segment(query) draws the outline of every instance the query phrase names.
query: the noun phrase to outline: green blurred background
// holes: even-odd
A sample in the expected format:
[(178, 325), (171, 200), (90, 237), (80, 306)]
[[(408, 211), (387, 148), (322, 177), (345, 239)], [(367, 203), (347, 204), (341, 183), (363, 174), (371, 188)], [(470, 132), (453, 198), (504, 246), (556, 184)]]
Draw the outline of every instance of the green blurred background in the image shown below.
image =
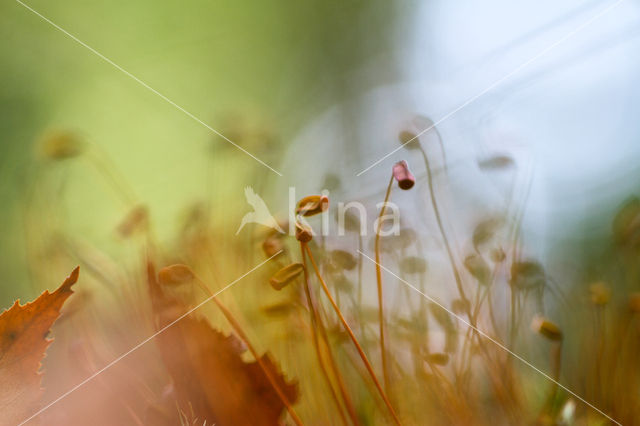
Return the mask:
[[(119, 244), (112, 231), (128, 210), (104, 176), (87, 160), (49, 164), (38, 155), (37, 142), (51, 130), (70, 130), (89, 142), (106, 165), (126, 181), (139, 201), (149, 205), (160, 239), (167, 239), (175, 230), (180, 211), (196, 199), (212, 202), (214, 224), (236, 226), (235, 208), (244, 206), (242, 187), (277, 176), (61, 32), (15, 1), (0, 4), (0, 188), (2, 235), (0, 239), (0, 303), (5, 306), (19, 297), (26, 301), (44, 288), (55, 286), (61, 277), (52, 277), (50, 282), (34, 283), (29, 273), (25, 227), (37, 233), (39, 220), (86, 239), (107, 252), (116, 253)], [(277, 169), (288, 140), (312, 115), (329, 105), (394, 79), (393, 47), (399, 36), (393, 29), (403, 12), (386, 1), (358, 2), (320, 1), (306, 2), (164, 1), (114, 2), (82, 1), (52, 2), (33, 0), (28, 5)], [(346, 83), (349, 74), (371, 58), (389, 57), (387, 70), (381, 69), (376, 80)], [(31, 197), (44, 198), (46, 202), (33, 206)]]
[[(353, 1), (191, 2), (165, 1), (111, 2), (81, 1), (51, 2), (32, 0), (28, 5), (278, 170), (301, 153), (311, 165), (321, 160), (352, 177), (352, 168), (360, 170), (398, 146), (394, 136), (383, 138), (377, 126), (390, 116), (420, 111), (437, 120), (598, 13), (606, 6), (594, 1), (519, 5), (500, 0), (485, 3)], [(260, 189), (277, 184), (282, 196), (308, 166), (304, 161), (282, 179), (15, 1), (0, 4), (0, 222), (3, 226), (0, 241), (0, 303), (7, 305), (20, 296), (24, 301), (59, 283), (60, 276), (46, 277), (44, 283), (29, 273), (36, 265), (55, 229), (82, 238), (113, 257), (122, 256), (122, 244), (113, 230), (132, 206), (123, 203), (105, 175), (88, 160), (51, 163), (38, 154), (37, 143), (51, 130), (70, 130), (87, 142), (103, 166), (126, 183), (138, 202), (149, 206), (159, 241), (169, 241), (178, 229), (184, 210), (198, 201), (210, 205), (212, 224), (232, 232), (247, 209), (242, 190), (250, 184)], [(623, 200), (637, 190), (638, 130), (632, 119), (639, 109), (636, 85), (631, 84), (640, 65), (631, 53), (638, 47), (638, 2), (626, 2), (466, 109), (438, 127), (446, 142), (450, 161), (458, 166), (455, 185), (479, 199), (495, 189), (469, 174), (480, 154), (529, 151), (536, 169), (523, 226), (533, 255), (555, 264), (561, 272), (571, 257), (570, 273), (609, 239), (611, 219)], [(352, 192), (370, 189), (387, 178), (383, 165), (359, 179)], [(330, 107), (347, 104), (338, 111), (360, 110), (337, 125), (321, 117)], [(321, 135), (294, 143), (314, 123)], [(350, 149), (361, 164), (345, 167), (344, 153)], [(370, 129), (375, 138), (363, 130), (351, 141), (350, 126)], [(515, 190), (518, 203), (527, 197), (526, 183)], [(342, 135), (343, 141), (322, 136), (326, 133)], [(490, 199), (488, 208), (500, 207)]]

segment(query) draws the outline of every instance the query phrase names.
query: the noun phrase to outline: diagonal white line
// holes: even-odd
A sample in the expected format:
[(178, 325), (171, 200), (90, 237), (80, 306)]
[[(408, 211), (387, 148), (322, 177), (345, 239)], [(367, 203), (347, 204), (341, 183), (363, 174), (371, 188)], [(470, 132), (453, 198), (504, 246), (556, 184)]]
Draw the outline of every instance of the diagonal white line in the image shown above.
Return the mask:
[(363, 170), (355, 175), (360, 176), (402, 148), (433, 128), (451, 117), (486, 94), (494, 89), (506, 80), (518, 73), (555, 48), (568, 40), (600, 18), (621, 4), (624, 0), (618, 0), (599, 12), (594, 16), (568, 33), (560, 39), (542, 50), (537, 54), (514, 69), (510, 72), (499, 79), (480, 92), (473, 96), (422, 131)]
[(539, 369), (522, 357), (509, 349), (501, 343), (484, 332), (471, 324), (466, 320), (443, 305), (408, 282), (361, 251), (358, 250), (359, 253), (377, 265), (409, 287), (417, 292), (427, 299), (432, 302), (487, 339), (502, 349), (558, 386), (596, 411), (617, 425), (622, 426), (622, 424), (615, 420), (586, 400)]
[(24, 7), (82, 46), (89, 50), (97, 56), (117, 69), (144, 87), (158, 96), (189, 117), (208, 129), (215, 134), (228, 142), (238, 149), (275, 173), (282, 177), (284, 175), (276, 170), (254, 155), (231, 140), (173, 101), (161, 93), (102, 54), (47, 18), (20, 0), (15, 1)]
[(22, 426), (39, 415), (46, 410), (102, 373), (144, 345), (154, 338), (168, 329), (184, 318), (189, 315), (214, 298), (268, 262), (276, 256), (283, 252), (283, 249), (276, 253), (247, 272), (204, 300), (197, 305), (138, 344), (84, 380), (45, 406), (28, 418), (21, 422), (18, 426)]

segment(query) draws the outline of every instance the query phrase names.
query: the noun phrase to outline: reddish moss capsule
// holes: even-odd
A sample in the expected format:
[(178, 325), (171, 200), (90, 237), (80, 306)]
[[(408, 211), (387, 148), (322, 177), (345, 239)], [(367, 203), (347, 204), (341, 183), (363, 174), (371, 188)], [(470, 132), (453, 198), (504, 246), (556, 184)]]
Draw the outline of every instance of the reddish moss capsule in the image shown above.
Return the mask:
[(303, 198), (299, 201), (295, 213), (306, 217), (311, 216), (322, 213), (328, 210), (329, 204), (329, 200), (327, 196), (323, 195), (312, 195)]
[(311, 241), (313, 237), (313, 234), (311, 229), (307, 226), (299, 222), (296, 222), (296, 227), (295, 236), (297, 240), (303, 243), (307, 243)]
[(397, 163), (393, 166), (393, 176), (398, 182), (399, 187), (404, 190), (411, 189), (415, 183), (415, 179), (413, 175), (409, 169), (408, 165), (406, 161), (402, 160)]

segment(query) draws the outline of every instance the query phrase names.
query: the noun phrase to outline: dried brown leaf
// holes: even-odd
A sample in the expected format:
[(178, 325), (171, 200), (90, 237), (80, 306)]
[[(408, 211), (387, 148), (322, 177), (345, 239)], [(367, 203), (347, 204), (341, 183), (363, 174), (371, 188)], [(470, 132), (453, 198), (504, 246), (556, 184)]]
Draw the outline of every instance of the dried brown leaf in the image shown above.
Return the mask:
[[(198, 423), (225, 425), (249, 424), (261, 426), (280, 424), (285, 407), (257, 362), (244, 362), (241, 356), (245, 349), (241, 341), (233, 335), (226, 336), (212, 327), (206, 319), (190, 314), (175, 322), (186, 309), (181, 303), (165, 294), (157, 282), (153, 268), (149, 266), (149, 289), (157, 328), (161, 329), (167, 325), (173, 324), (156, 337), (163, 360), (173, 380), (177, 405), (183, 413), (190, 413)], [(270, 356), (266, 353), (261, 360), (290, 402), (295, 402), (298, 397), (297, 384), (287, 382)]]
[(3, 424), (17, 424), (27, 419), (38, 410), (42, 392), (40, 366), (46, 350), (52, 340), (47, 338), (50, 328), (60, 315), (60, 311), (66, 299), (73, 293), (71, 286), (77, 281), (80, 268), (76, 268), (57, 290), (51, 293), (45, 291), (35, 301), (22, 305), (17, 301), (0, 315), (0, 411)]

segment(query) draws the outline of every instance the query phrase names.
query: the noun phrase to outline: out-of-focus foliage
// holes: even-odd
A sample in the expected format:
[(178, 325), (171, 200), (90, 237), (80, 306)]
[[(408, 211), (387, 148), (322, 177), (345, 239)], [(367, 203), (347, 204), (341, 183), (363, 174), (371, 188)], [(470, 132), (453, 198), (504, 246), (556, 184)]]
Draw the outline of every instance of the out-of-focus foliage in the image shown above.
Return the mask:
[(23, 305), (16, 301), (12, 307), (2, 312), (0, 319), (0, 405), (3, 423), (19, 423), (29, 418), (40, 408), (42, 395), (40, 366), (46, 350), (51, 341), (47, 336), (53, 323), (58, 319), (62, 307), (66, 299), (73, 293), (71, 286), (76, 283), (80, 270), (76, 268), (57, 290), (51, 293), (46, 291), (34, 301)]
[[(0, 242), (0, 276), (15, 285), (0, 287), (0, 300), (9, 303), (27, 290), (36, 295), (42, 285), (53, 285), (54, 281), (27, 283), (35, 277), (27, 273), (32, 246), (24, 240), (22, 228), (27, 226), (23, 206), (31, 202), (34, 192), (49, 192), (54, 198), (63, 184), (69, 191), (60, 193), (65, 218), (50, 210), (47, 220), (65, 224), (115, 253), (112, 235), (97, 231), (96, 221), (116, 223), (128, 207), (96, 168), (111, 170), (131, 185), (131, 193), (153, 209), (160, 238), (169, 238), (182, 206), (201, 196), (226, 207), (214, 211), (214, 222), (224, 227), (239, 206), (237, 194), (256, 174), (269, 180), (269, 171), (219, 137), (14, 1), (0, 4), (0, 82), (0, 193), (3, 236)], [(404, 11), (385, 1), (365, 2), (318, 1), (298, 3), (283, 1), (248, 5), (234, 1), (185, 3), (176, 1), (47, 3), (36, 0), (27, 4), (265, 162), (276, 166), (292, 136), (318, 111), (353, 94), (362, 92), (393, 78), (396, 23)], [(51, 133), (72, 135), (89, 146), (93, 159), (69, 168), (43, 168), (41, 152), (59, 158), (65, 148), (49, 144), (42, 148), (39, 142)], [(365, 63), (387, 57), (387, 71), (375, 79), (354, 81), (350, 75)], [(34, 180), (51, 184), (34, 189)], [(90, 204), (91, 209), (73, 208)]]

